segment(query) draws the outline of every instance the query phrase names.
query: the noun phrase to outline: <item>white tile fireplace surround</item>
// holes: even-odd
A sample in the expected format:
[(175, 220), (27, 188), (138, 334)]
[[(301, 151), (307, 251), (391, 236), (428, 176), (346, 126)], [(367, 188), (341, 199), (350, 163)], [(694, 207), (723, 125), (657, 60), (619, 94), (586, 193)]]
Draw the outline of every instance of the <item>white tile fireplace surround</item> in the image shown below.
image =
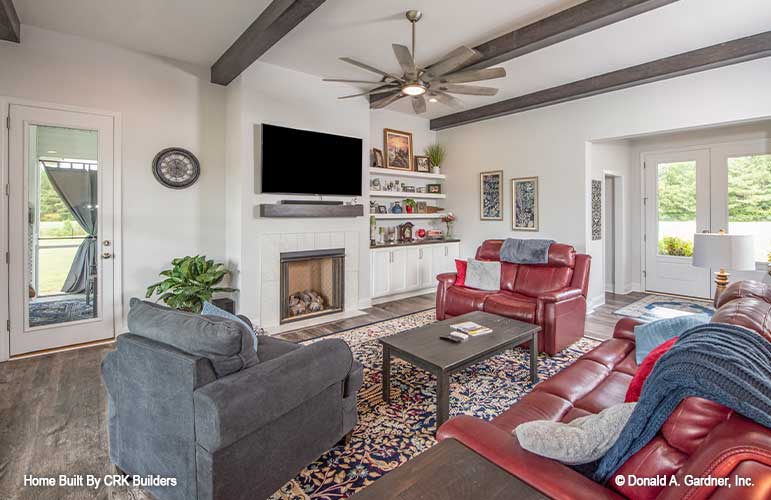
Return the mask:
[[(303, 232), (269, 233), (260, 235), (260, 296), (259, 300), (260, 312), (260, 325), (272, 334), (336, 320), (362, 314), (358, 309), (366, 304), (366, 300), (362, 302), (359, 295), (360, 285), (361, 238), (362, 234), (360, 230), (341, 229), (315, 232)], [(345, 283), (343, 312), (282, 324), (280, 322), (282, 303), (280, 284), (281, 270), (281, 253), (320, 250), (329, 250), (345, 248), (344, 283)]]

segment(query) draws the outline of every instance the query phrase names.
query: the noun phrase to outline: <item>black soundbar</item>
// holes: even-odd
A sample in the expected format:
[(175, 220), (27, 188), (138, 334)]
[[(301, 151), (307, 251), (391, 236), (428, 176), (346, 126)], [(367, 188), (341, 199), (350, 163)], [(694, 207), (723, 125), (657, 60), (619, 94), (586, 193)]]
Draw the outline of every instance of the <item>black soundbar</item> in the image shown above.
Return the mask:
[(280, 200), (279, 203), (286, 205), (343, 205), (343, 201), (335, 201), (313, 200)]

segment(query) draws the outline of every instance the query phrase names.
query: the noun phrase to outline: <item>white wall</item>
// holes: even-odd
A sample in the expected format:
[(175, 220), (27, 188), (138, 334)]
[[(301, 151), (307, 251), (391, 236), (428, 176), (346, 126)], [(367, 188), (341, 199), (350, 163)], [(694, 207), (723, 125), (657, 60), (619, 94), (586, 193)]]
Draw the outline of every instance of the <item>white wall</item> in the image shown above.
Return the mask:
[[(639, 173), (632, 161), (631, 149), (627, 141), (616, 141), (605, 143), (587, 143), (587, 162), (590, 172), (590, 180), (600, 180), (605, 190), (605, 175), (610, 174), (617, 177), (621, 187), (620, 212), (614, 228), (618, 241), (623, 242), (614, 254), (620, 266), (619, 293), (638, 289), (640, 285), (634, 283), (632, 270), (635, 257), (639, 263), (639, 249), (634, 247), (632, 234), (639, 223)], [(605, 272), (605, 262), (607, 238), (607, 222), (603, 207), (602, 240), (591, 240), (591, 205), (589, 204), (589, 222), (587, 226), (587, 239), (589, 252), (594, 260), (590, 276), (590, 303), (593, 308), (603, 303), (606, 279)], [(588, 187), (588, 197), (591, 192), (591, 182)]]
[[(483, 239), (497, 237), (547, 237), (573, 245), (580, 251), (588, 251), (596, 256), (597, 249), (591, 248), (589, 221), (590, 209), (589, 182), (594, 173), (587, 162), (587, 142), (761, 118), (771, 116), (771, 94), (765, 90), (771, 82), (771, 59), (767, 58), (610, 93), (446, 130), (438, 132), (438, 140), (448, 147), (448, 158), (445, 164), (447, 202), (459, 216), (456, 226), (457, 233), (462, 236), (462, 254), (469, 256)], [(536, 233), (512, 232), (511, 227), (511, 194), (509, 178), (533, 175), (540, 177), (540, 231)], [(504, 221), (479, 222), (478, 177), (480, 171), (502, 169), (506, 180)], [(591, 298), (601, 297), (603, 282), (595, 276), (603, 264), (600, 257), (592, 269)]]
[[(158, 274), (174, 257), (199, 253), (221, 260), (225, 256), (224, 229), (224, 135), (225, 93), (223, 88), (208, 83), (208, 70), (125, 50), (97, 42), (23, 25), (23, 44), (0, 43), (0, 96), (21, 98), (49, 103), (93, 108), (122, 113), (123, 212), (123, 295), (124, 315), (130, 296), (144, 296), (145, 287), (156, 280)], [(190, 149), (201, 161), (201, 177), (195, 185), (185, 190), (171, 190), (160, 185), (152, 175), (151, 162), (158, 151), (171, 145)]]
[[(351, 222), (340, 219), (320, 219), (296, 221), (256, 218), (253, 214), (254, 207), (262, 203), (272, 203), (281, 199), (296, 198), (304, 199), (309, 196), (271, 195), (258, 194), (254, 184), (259, 175), (255, 161), (255, 150), (259, 150), (259, 139), (255, 138), (256, 126), (264, 123), (362, 138), (363, 195), (358, 201), (368, 207), (369, 202), (367, 193), (369, 182), (366, 168), (369, 158), (370, 115), (368, 101), (364, 98), (350, 99), (340, 102), (341, 87), (324, 82), (317, 77), (256, 61), (228, 89), (228, 191), (238, 189), (240, 193), (231, 193), (241, 197), (240, 210), (235, 214), (235, 200), (229, 200), (227, 217), (241, 217), (240, 224), (227, 221), (228, 259), (241, 264), (237, 285), (239, 289), (239, 310), (260, 324), (260, 237), (266, 233), (281, 232), (290, 227), (295, 231), (337, 230), (343, 225)], [(367, 307), (369, 297), (369, 222), (366, 216), (355, 219), (355, 227), (359, 234), (359, 258), (358, 283), (359, 305)], [(352, 201), (352, 197), (324, 197), (346, 201)], [(291, 152), (287, 152), (287, 160), (291, 163)]]

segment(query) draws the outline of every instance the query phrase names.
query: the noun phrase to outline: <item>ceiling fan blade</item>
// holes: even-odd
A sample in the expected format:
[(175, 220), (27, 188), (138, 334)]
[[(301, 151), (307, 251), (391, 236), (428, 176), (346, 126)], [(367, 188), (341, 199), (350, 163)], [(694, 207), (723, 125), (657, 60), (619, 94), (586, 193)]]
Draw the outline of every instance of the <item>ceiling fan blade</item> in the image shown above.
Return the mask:
[(376, 89), (355, 94), (338, 97), (338, 99), (344, 99), (361, 96), (369, 95), (373, 95), (393, 92), (398, 89), (390, 88), (384, 88), (380, 89)]
[(427, 108), (425, 100), (423, 96), (415, 96), (411, 98), (413, 108), (416, 114), (421, 114), (425, 112)]
[(417, 71), (413, 57), (408, 47), (398, 44), (392, 44), (392, 47), (397, 60), (399, 63), (403, 72), (409, 79), (413, 79), (417, 78)]
[(379, 74), (388, 78), (401, 82), (404, 80), (400, 77), (383, 71), (369, 65), (352, 59), (347, 57), (341, 57), (340, 60), (374, 73)]
[(450, 107), (454, 109), (462, 109), (463, 105), (462, 101), (447, 93), (439, 91), (432, 91), (432, 95), (441, 103)]
[(391, 104), (404, 96), (404, 95), (401, 91), (397, 91), (392, 95), (384, 98), (376, 102), (371, 104), (370, 109), (380, 109), (385, 107)]
[(500, 89), (489, 87), (466, 85), (440, 84), (437, 88), (442, 91), (458, 94), (467, 95), (490, 96), (495, 96)]
[(341, 79), (337, 79), (325, 78), (321, 81), (330, 82), (353, 83), (363, 84), (384, 85), (394, 85), (397, 84), (393, 82), (373, 81), (357, 80)]
[(449, 53), (444, 59), (428, 68), (426, 73), (427, 77), (432, 79), (450, 73), (455, 70), (473, 62), (481, 58), (481, 53), (475, 50), (465, 46), (461, 46)]
[(506, 77), (506, 70), (503, 68), (497, 67), (499, 68), (489, 68), (477, 70), (463, 71), (441, 76), (434, 79), (433, 82), (444, 83), (463, 83), (480, 81)]

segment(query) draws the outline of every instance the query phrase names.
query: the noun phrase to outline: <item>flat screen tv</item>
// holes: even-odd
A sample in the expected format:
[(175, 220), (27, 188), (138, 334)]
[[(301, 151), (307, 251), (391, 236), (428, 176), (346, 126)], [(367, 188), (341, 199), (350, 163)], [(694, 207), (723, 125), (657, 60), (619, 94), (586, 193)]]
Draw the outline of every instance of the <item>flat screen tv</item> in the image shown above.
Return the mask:
[(352, 196), (362, 196), (362, 139), (349, 137), (263, 124), (261, 128), (261, 193)]

